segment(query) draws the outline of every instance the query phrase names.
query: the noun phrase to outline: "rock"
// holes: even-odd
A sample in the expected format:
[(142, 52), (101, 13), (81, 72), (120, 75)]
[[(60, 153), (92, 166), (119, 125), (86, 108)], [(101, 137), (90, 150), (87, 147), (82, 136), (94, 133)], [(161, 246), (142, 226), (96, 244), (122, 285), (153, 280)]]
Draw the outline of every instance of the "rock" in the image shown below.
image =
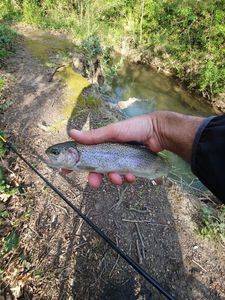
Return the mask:
[(104, 81), (105, 81), (99, 58), (97, 57), (93, 60), (87, 61), (87, 60), (84, 54), (79, 53), (75, 53), (73, 56), (72, 61), (73, 59), (73, 70), (78, 73), (85, 77), (88, 77), (92, 84), (96, 84), (100, 87), (104, 85)]
[(125, 101), (119, 101), (118, 104), (117, 103), (119, 109), (123, 111), (124, 114), (128, 116), (132, 116), (141, 115), (141, 114), (150, 112), (155, 111), (156, 104), (154, 100), (155, 99), (140, 99), (133, 97), (132, 97)]
[(9, 233), (10, 231), (11, 233), (12, 227), (12, 226), (10, 222), (6, 221), (0, 225), (0, 237), (4, 237), (8, 235)]
[(85, 57), (84, 54), (80, 53), (75, 53), (72, 58), (73, 63), (73, 67), (74, 71), (80, 73), (81, 75), (85, 75), (86, 71), (86, 68), (87, 62)]
[(93, 82), (98, 84), (99, 87), (100, 85), (100, 87), (104, 85), (104, 77), (100, 62), (100, 60), (98, 58), (94, 61), (93, 66), (93, 71), (92, 78)]
[(0, 202), (0, 211), (4, 211), (6, 209), (6, 205), (4, 203)]
[(119, 101), (118, 103), (118, 107), (121, 109), (125, 109), (129, 107), (131, 105), (136, 102), (139, 102), (143, 100), (133, 97), (125, 101)]
[(216, 98), (213, 99), (213, 107), (217, 114), (218, 113), (225, 112), (225, 93), (223, 93), (219, 94)]

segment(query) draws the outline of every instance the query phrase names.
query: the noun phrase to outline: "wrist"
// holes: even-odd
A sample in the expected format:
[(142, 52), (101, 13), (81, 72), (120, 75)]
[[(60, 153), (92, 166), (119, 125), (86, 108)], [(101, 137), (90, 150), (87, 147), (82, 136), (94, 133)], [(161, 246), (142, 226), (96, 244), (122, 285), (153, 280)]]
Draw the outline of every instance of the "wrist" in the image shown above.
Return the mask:
[(158, 145), (160, 145), (161, 150), (168, 150), (175, 153), (180, 156), (186, 161), (190, 162), (191, 158), (193, 143), (197, 130), (203, 120), (201, 117), (189, 116), (178, 113), (167, 111), (162, 111), (158, 112), (153, 112), (154, 116), (152, 116), (153, 130), (155, 132), (155, 136), (158, 141)]

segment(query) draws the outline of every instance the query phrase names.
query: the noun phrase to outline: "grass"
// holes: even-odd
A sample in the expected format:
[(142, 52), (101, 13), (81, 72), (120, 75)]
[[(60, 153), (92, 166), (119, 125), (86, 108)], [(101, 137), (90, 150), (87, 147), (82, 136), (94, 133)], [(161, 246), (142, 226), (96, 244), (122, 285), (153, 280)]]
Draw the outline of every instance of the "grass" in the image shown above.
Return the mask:
[[(6, 152), (6, 148), (4, 143), (0, 138), (0, 158), (1, 160), (4, 156)], [(0, 134), (4, 139), (4, 132), (0, 130)], [(0, 174), (0, 180), (1, 178), (1, 172)]]
[[(0, 165), (0, 200), (5, 201), (13, 195), (17, 194), (19, 190), (17, 187), (12, 187), (7, 181), (4, 168)], [(0, 140), (0, 159), (2, 159), (3, 160), (5, 155), (7, 151), (5, 145), (1, 139)], [(0, 133), (3, 137), (4, 135), (4, 134), (1, 130)]]
[[(5, 59), (11, 55), (15, 48), (15, 44), (16, 36), (17, 36), (16, 32), (11, 29), (10, 27), (3, 24), (0, 24), (0, 67), (3, 63), (4, 59)], [(5, 83), (1, 80), (0, 83), (0, 87)]]
[(0, 97), (1, 95), (1, 94), (5, 86), (5, 79), (2, 77), (0, 77)]
[(199, 213), (201, 222), (199, 226), (198, 232), (205, 238), (212, 240), (225, 242), (225, 205), (221, 205), (217, 211), (212, 210), (208, 207), (201, 208)]

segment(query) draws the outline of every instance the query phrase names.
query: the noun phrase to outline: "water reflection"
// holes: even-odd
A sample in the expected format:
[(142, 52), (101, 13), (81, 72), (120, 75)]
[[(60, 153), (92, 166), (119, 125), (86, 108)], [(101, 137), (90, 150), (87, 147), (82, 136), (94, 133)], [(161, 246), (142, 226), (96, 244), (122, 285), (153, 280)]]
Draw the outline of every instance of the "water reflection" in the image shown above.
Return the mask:
[[(143, 99), (149, 99), (150, 101), (149, 105), (139, 102), (140, 110), (141, 113), (145, 113), (152, 110), (151, 100), (154, 99), (156, 106), (156, 110), (170, 110), (186, 114), (206, 116), (213, 114), (213, 112), (209, 105), (202, 103), (199, 98), (190, 94), (178, 85), (176, 81), (164, 75), (159, 73), (147, 66), (135, 64), (133, 64), (126, 62), (118, 77), (113, 84), (113, 102), (115, 103), (126, 100), (132, 97)], [(128, 117), (136, 114), (129, 110)]]

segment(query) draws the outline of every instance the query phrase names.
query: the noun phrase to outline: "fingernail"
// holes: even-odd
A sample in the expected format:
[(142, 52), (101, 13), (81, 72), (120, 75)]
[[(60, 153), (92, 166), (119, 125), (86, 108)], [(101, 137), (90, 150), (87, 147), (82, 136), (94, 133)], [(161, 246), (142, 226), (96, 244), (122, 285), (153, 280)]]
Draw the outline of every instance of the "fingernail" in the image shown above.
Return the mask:
[(70, 136), (78, 136), (82, 134), (82, 132), (78, 130), (74, 129), (71, 129), (69, 133)]

